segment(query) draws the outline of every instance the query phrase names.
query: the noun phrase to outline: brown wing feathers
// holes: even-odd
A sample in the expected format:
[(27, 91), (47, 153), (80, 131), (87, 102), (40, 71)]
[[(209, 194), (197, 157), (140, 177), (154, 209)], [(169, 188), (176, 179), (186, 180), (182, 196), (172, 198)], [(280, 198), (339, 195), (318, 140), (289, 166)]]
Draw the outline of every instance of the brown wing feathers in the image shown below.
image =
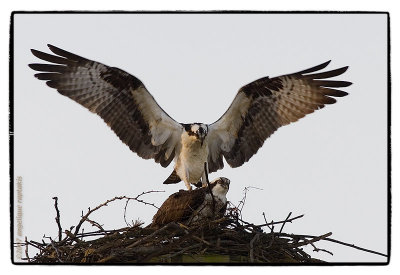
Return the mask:
[(55, 55), (44, 53), (36, 50), (32, 50), (33, 55), (45, 61), (50, 62), (54, 64), (30, 64), (29, 66), (33, 69), (41, 72), (34, 75), (39, 79), (46, 81), (47, 85), (58, 90), (59, 93), (72, 99), (87, 108), (92, 112), (97, 113), (111, 128), (124, 143), (128, 145), (130, 149), (145, 159), (153, 158), (164, 167), (168, 165), (172, 160), (175, 154), (174, 152), (167, 158), (165, 157), (166, 147), (152, 145), (151, 141), (152, 137), (149, 127), (149, 121), (146, 121), (136, 102), (132, 94), (139, 89), (145, 89), (141, 81), (135, 77), (117, 68), (107, 66), (87, 59), (50, 45), (47, 45)]
[[(322, 108), (327, 104), (332, 104), (337, 101), (332, 97), (341, 97), (347, 95), (347, 93), (333, 88), (348, 87), (351, 83), (346, 81), (328, 80), (327, 79), (338, 76), (344, 73), (348, 67), (341, 68), (325, 72), (316, 72), (327, 67), (330, 61), (320, 65), (292, 74), (271, 78), (265, 77), (257, 80), (246, 85), (240, 89), (236, 98), (241, 94), (246, 94), (246, 100), (250, 100), (246, 114), (244, 116), (234, 112), (233, 108), (241, 103), (234, 100), (231, 106), (222, 118), (212, 125), (217, 132), (227, 128), (226, 126), (229, 121), (242, 118), (242, 122), (236, 133), (229, 133), (230, 137), (235, 139), (233, 145), (225, 151), (221, 149), (219, 157), (209, 160), (210, 172), (223, 168), (222, 155), (223, 155), (232, 168), (240, 166), (254, 155), (263, 144), (266, 139), (281, 126), (294, 122), (308, 114), (313, 112), (318, 109)], [(230, 120), (223, 117), (227, 116)]]
[[(34, 75), (39, 79), (45, 80), (48, 86), (56, 89), (62, 94), (74, 100), (100, 116), (129, 148), (145, 159), (153, 158), (164, 167), (169, 165), (179, 147), (181, 125), (168, 116), (157, 104), (139, 79), (119, 69), (101, 64), (68, 52), (48, 44), (54, 55), (32, 50), (34, 56), (53, 64), (30, 64), (30, 68), (41, 72)], [(209, 138), (209, 171), (213, 172), (223, 168), (223, 156), (232, 167), (240, 166), (255, 154), (267, 138), (281, 126), (294, 122), (312, 112), (336, 101), (334, 97), (341, 97), (348, 94), (335, 88), (349, 87), (350, 82), (329, 79), (344, 74), (348, 67), (344, 67), (326, 72), (318, 72), (326, 67), (330, 61), (296, 73), (271, 78), (264, 77), (242, 87), (229, 108), (219, 120), (210, 125)]]
[(162, 205), (154, 216), (153, 219), (152, 226), (159, 227), (166, 224), (170, 222), (183, 222), (187, 220), (191, 217), (195, 210), (199, 208), (204, 201), (206, 193), (205, 188), (194, 189), (196, 190), (187, 191), (181, 190), (178, 192), (171, 195)]

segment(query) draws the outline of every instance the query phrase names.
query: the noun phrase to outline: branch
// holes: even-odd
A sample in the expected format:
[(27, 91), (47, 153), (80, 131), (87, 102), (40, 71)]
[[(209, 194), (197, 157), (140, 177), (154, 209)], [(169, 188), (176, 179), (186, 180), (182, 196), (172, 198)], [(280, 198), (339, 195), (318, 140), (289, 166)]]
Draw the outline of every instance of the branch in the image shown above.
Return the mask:
[(172, 222), (171, 222), (161, 228), (157, 230), (151, 234), (145, 237), (126, 247), (127, 248), (132, 248), (144, 242), (149, 239), (153, 238), (153, 237), (169, 228), (177, 228), (182, 229), (176, 223)]
[(265, 223), (272, 232), (273, 230), (269, 225), (266, 218), (265, 213), (264, 211), (262, 214), (264, 218)]
[(290, 212), (282, 225), (280, 229), (279, 233), (281, 233), (285, 225), (292, 213), (293, 212)]
[(138, 198), (144, 195), (150, 193), (161, 192), (165, 192), (163, 191), (156, 191), (152, 190), (150, 191), (143, 192), (135, 197), (119, 196), (112, 198), (92, 209), (89, 208), (87, 213), (84, 215), (82, 217), (75, 229), (74, 233), (75, 237), (79, 232), (80, 228), (84, 222), (88, 219), (89, 215), (100, 208), (108, 205), (108, 203), (118, 200), (122, 200), (125, 199), (130, 200), (134, 200), (144, 204), (152, 206), (158, 209), (159, 208), (152, 203), (148, 203)]
[(126, 212), (129, 201), (128, 199), (125, 204), (124, 211), (124, 219), (125, 223), (128, 227), (132, 226), (127, 222), (126, 217)]
[(332, 257), (333, 255), (333, 253), (325, 249), (321, 249), (316, 247), (314, 243), (311, 243), (311, 244), (313, 247), (314, 248), (313, 251), (318, 252), (320, 251), (325, 252), (331, 255)]
[(297, 216), (290, 219), (286, 219), (283, 221), (273, 222), (272, 220), (272, 222), (259, 225), (258, 226), (258, 227), (262, 227), (272, 225), (280, 224), (290, 222), (290, 223), (294, 220), (304, 217), (304, 214)]
[(105, 233), (106, 235), (107, 233), (104, 229), (99, 223), (88, 218), (86, 218), (86, 222), (87, 220), (92, 226), (97, 227), (100, 231)]
[(244, 188), (244, 196), (241, 201), (239, 201), (238, 207), (237, 207), (240, 212), (241, 215), (241, 213), (243, 208), (247, 197), (247, 192), (251, 189), (249, 188), (259, 189), (257, 190), (262, 190), (264, 189), (252, 186), (248, 186)]
[(388, 255), (382, 253), (367, 249), (357, 246), (353, 245), (355, 244), (350, 244), (333, 239), (329, 238), (324, 239), (324, 240), (340, 244), (346, 246), (350, 247), (363, 251), (374, 254), (386, 257), (388, 257)]
[(206, 180), (208, 188), (208, 190), (212, 198), (212, 203), (213, 209), (212, 207), (213, 213), (214, 215), (215, 213), (215, 201), (214, 196), (212, 192), (208, 176), (208, 173), (207, 162), (204, 162), (204, 168)]
[(29, 243), (26, 236), (25, 237), (25, 254), (28, 262), (29, 262), (31, 261), (29, 256), (28, 249)]
[(65, 230), (65, 233), (67, 236), (68, 237), (73, 241), (76, 241), (78, 243), (82, 243), (83, 241), (79, 239), (80, 238), (72, 234), (69, 230)]
[(332, 232), (328, 232), (330, 233), (327, 233), (323, 235), (314, 237), (310, 240), (306, 239), (303, 239), (303, 242), (300, 242), (295, 245), (292, 246), (297, 247), (299, 247), (304, 246), (310, 244), (311, 244), (320, 240), (322, 240), (332, 235)]
[(200, 247), (202, 245), (198, 243), (191, 246), (187, 246), (189, 247), (184, 248), (181, 250), (173, 254), (168, 256), (169, 257), (164, 257), (167, 259), (175, 257), (182, 254), (187, 251), (191, 249)]
[(257, 233), (251, 240), (249, 244), (250, 248), (250, 254), (249, 252), (250, 262), (252, 262), (253, 264), (254, 260), (254, 242), (258, 241), (259, 239), (260, 233)]
[[(351, 244), (339, 241), (335, 239), (329, 238), (325, 238), (322, 240), (331, 242), (336, 243), (353, 248), (370, 253), (386, 257), (388, 257), (388, 255), (378, 252), (360, 247), (353, 244)], [(316, 236), (308, 235), (298, 235), (283, 233), (275, 233), (279, 236), (291, 237), (291, 238), (295, 237), (300, 238), (316, 238)]]
[(50, 244), (53, 249), (55, 250), (57, 258), (59, 261), (59, 262), (63, 263), (63, 260), (61, 258), (61, 254), (59, 250), (56, 245), (56, 244), (52, 239), (51, 237), (44, 237), (47, 238), (50, 240)]
[[(273, 231), (274, 227), (274, 225), (279, 224), (283, 224), (289, 222), (291, 223), (294, 220), (304, 217), (304, 214), (288, 219), (287, 217), (286, 219), (282, 221), (278, 221), (276, 222), (272, 221), (268, 223), (268, 222), (264, 224), (259, 225), (255, 225), (247, 222), (239, 218), (237, 219), (245, 225), (244, 227), (247, 228), (251, 227), (254, 228), (261, 228), (267, 226), (271, 229), (271, 233)], [(265, 218), (265, 214), (264, 217), (265, 221), (266, 220)], [(289, 214), (288, 218), (290, 216)], [(269, 226), (271, 225), (272, 227)]]
[(53, 197), (54, 201), (55, 201), (54, 204), (56, 210), (56, 214), (57, 214), (55, 219), (58, 227), (58, 238), (60, 242), (62, 239), (62, 228), (60, 222), (60, 213), (58, 207), (58, 197)]

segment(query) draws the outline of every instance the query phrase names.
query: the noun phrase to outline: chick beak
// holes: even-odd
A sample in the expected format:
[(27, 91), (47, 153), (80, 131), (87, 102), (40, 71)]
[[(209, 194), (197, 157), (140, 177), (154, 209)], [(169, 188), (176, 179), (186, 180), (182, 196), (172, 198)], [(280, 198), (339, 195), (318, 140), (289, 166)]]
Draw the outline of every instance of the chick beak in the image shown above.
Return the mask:
[(202, 148), (203, 144), (205, 137), (200, 137), (201, 145)]

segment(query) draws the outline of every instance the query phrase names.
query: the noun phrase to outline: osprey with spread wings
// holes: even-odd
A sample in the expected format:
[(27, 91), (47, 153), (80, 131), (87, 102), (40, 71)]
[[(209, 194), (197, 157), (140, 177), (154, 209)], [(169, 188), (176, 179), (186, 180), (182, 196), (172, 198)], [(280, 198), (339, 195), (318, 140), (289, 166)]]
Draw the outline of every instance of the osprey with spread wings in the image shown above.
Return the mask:
[(320, 72), (330, 61), (303, 71), (272, 78), (264, 77), (242, 87), (225, 113), (215, 122), (209, 125), (201, 123), (183, 124), (174, 120), (160, 107), (141, 81), (123, 70), (84, 58), (51, 45), (47, 45), (54, 55), (32, 49), (33, 55), (51, 64), (29, 64), (32, 69), (41, 72), (34, 75), (39, 79), (46, 81), (47, 85), (99, 115), (124, 143), (134, 152), (144, 159), (153, 159), (166, 168), (174, 159), (175, 163), (173, 172), (164, 183), (166, 184), (184, 181), (187, 188), (191, 190), (191, 185), (206, 184), (206, 172), (214, 172), (224, 167), (223, 157), (231, 167), (239, 167), (250, 159), (263, 144), (266, 139), (280, 127), (296, 121), (310, 113), (336, 101), (333, 97), (341, 97), (348, 94), (335, 88), (348, 87), (351, 82), (328, 79), (343, 74), (349, 67), (344, 67), (330, 71)]

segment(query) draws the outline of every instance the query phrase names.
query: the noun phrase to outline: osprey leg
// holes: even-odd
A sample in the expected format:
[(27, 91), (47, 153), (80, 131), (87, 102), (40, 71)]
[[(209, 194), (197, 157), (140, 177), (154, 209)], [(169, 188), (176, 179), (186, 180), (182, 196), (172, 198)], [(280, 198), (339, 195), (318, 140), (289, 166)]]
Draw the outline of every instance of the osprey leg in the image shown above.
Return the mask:
[(202, 187), (207, 187), (209, 184), (208, 176), (209, 172), (208, 168), (208, 164), (206, 161), (204, 164), (204, 169), (203, 174), (201, 180), (202, 178)]

